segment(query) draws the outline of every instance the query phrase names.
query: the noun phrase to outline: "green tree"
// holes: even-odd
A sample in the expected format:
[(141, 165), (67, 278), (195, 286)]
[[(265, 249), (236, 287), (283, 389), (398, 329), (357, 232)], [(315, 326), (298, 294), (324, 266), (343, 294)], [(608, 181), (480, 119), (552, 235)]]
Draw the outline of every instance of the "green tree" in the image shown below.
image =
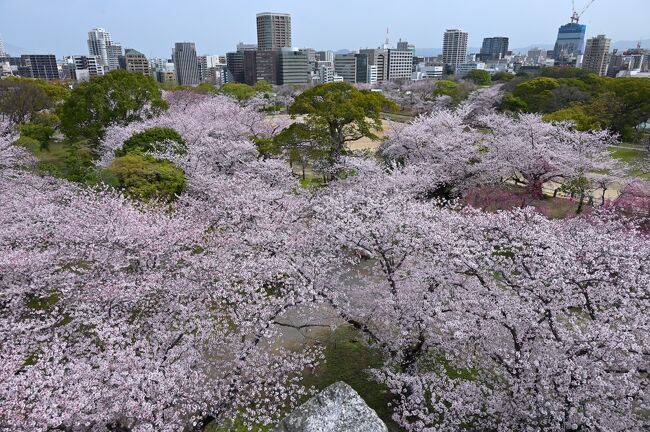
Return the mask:
[(135, 134), (125, 141), (122, 147), (115, 151), (115, 155), (120, 157), (130, 153), (163, 152), (169, 151), (176, 154), (184, 154), (188, 151), (186, 143), (180, 134), (174, 128), (158, 127), (154, 127)]
[(523, 100), (511, 94), (505, 94), (499, 106), (500, 111), (523, 112), (528, 111), (528, 107), (527, 103)]
[(38, 82), (38, 80), (20, 79), (11, 78), (9, 79), (0, 80), (0, 113), (3, 117), (8, 118), (11, 123), (18, 124), (28, 121), (32, 115), (43, 110), (52, 108), (56, 105), (56, 100), (48, 94)]
[(273, 89), (271, 85), (265, 80), (260, 80), (253, 86), (254, 90), (258, 93), (272, 93)]
[(474, 83), (475, 84), (484, 86), (489, 85), (492, 81), (492, 77), (489, 71), (476, 69), (471, 71), (465, 75), (464, 79)]
[(171, 202), (181, 193), (185, 186), (184, 172), (170, 161), (156, 159), (150, 156), (138, 154), (128, 154), (128, 155), (116, 158), (108, 167), (99, 174), (99, 179), (105, 183), (121, 190), (129, 197), (144, 201), (159, 200), (165, 202)]
[(311, 140), (327, 147), (327, 159), (330, 164), (336, 163), (346, 152), (346, 143), (366, 137), (372, 139), (379, 139), (374, 132), (383, 130), (380, 114), (384, 110), (397, 110), (397, 105), (379, 93), (366, 90), (360, 90), (349, 83), (338, 82), (319, 85), (305, 91), (297, 97), (289, 109), (290, 115), (304, 115), (306, 128)]
[(503, 71), (498, 71), (500, 72), (496, 72), (492, 77), (492, 81), (509, 81), (515, 78), (515, 75), (509, 72)]
[(535, 112), (545, 112), (547, 106), (553, 98), (553, 90), (561, 86), (557, 79), (544, 77), (538, 77), (521, 83), (516, 86), (513, 95), (521, 99), (527, 104), (528, 110)]
[(95, 78), (88, 82), (80, 85), (74, 89), (61, 107), (60, 113), (62, 130), (69, 139), (87, 138), (95, 146), (103, 136), (106, 127), (113, 124), (125, 125), (131, 122), (138, 121), (158, 115), (167, 108), (167, 103), (163, 100), (159, 86), (152, 78), (141, 74), (120, 70), (110, 72), (104, 76)]
[(225, 84), (221, 87), (219, 91), (220, 93), (231, 97), (235, 99), (240, 103), (246, 102), (255, 96), (256, 92), (255, 88), (247, 84), (241, 83), (236, 83), (234, 82)]
[(581, 131), (596, 130), (602, 129), (606, 125), (602, 123), (596, 118), (589, 114), (585, 106), (577, 104), (579, 105), (574, 105), (543, 116), (544, 120), (557, 122), (562, 121), (570, 121), (574, 123), (576, 129)]

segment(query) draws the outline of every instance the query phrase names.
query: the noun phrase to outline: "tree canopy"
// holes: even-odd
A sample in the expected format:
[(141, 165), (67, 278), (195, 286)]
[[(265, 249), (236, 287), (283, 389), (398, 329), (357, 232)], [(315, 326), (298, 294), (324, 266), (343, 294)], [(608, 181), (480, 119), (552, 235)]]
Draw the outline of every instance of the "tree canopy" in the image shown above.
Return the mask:
[(346, 151), (345, 143), (366, 137), (377, 139), (375, 132), (383, 130), (380, 113), (384, 110), (392, 110), (396, 108), (395, 104), (379, 93), (366, 90), (359, 90), (349, 83), (339, 82), (319, 85), (309, 89), (300, 94), (289, 108), (289, 113), (293, 115), (303, 115), (310, 134), (329, 147), (328, 156), (330, 162), (336, 162)]
[(82, 84), (75, 88), (62, 106), (60, 112), (62, 131), (71, 139), (82, 137), (86, 138), (97, 144), (102, 137), (107, 126), (114, 124), (126, 124), (158, 115), (167, 108), (167, 104), (162, 98), (160, 89), (155, 81), (150, 77), (140, 74), (117, 70)]

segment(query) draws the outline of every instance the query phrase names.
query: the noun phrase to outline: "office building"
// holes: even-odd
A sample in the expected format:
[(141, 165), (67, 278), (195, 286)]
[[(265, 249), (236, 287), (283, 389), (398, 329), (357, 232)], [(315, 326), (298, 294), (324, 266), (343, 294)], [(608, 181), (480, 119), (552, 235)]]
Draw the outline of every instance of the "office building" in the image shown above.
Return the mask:
[(20, 76), (45, 80), (59, 80), (59, 76), (58, 67), (55, 55), (51, 54), (46, 55), (21, 55), (21, 64), (18, 69)]
[(125, 68), (127, 71), (139, 73), (146, 75), (150, 75), (151, 70), (150, 69), (148, 60), (144, 54), (134, 49), (126, 49), (124, 57), (125, 59)]
[(289, 14), (264, 12), (256, 15), (257, 27), (258, 49), (261, 51), (268, 51), (292, 47), (291, 28), (291, 17)]
[(326, 64), (323, 64), (319, 65), (319, 76), (320, 80), (319, 80), (321, 84), (329, 83), (334, 81), (334, 67)]
[(108, 55), (108, 47), (111, 43), (110, 35), (109, 32), (102, 28), (96, 28), (88, 32), (88, 41), (87, 39), (89, 54), (91, 56), (97, 56), (100, 60), (103, 66), (108, 69), (109, 64)]
[(486, 64), (482, 62), (467, 62), (469, 63), (464, 63), (457, 66), (455, 70), (455, 75), (461, 78), (463, 78), (470, 72), (474, 70), (486, 70)]
[(413, 71), (413, 51), (409, 50), (390, 49), (389, 51), (388, 80), (406, 79), (410, 79)]
[(289, 84), (308, 84), (310, 80), (309, 66), (308, 57), (306, 53), (286, 48), (284, 48), (278, 51), (278, 84), (282, 85)]
[(547, 55), (547, 51), (543, 49), (539, 48), (534, 48), (528, 51), (528, 52), (526, 61), (528, 65), (533, 65), (533, 66), (537, 65), (544, 64)]
[(2, 39), (0, 39), (0, 58), (4, 58), (8, 56), (7, 55)]
[(123, 54), (121, 45), (112, 41), (109, 32), (102, 28), (96, 28), (88, 32), (88, 47), (90, 56), (98, 56), (106, 70), (113, 70), (120, 69), (120, 58)]
[(195, 86), (200, 83), (198, 60), (194, 43), (188, 42), (180, 42), (175, 44), (172, 57), (176, 74), (176, 80), (179, 85)]
[(370, 84), (376, 84), (378, 81), (378, 77), (377, 66), (373, 65), (368, 65), (367, 70), (367, 79), (368, 77), (367, 83)]
[(330, 62), (333, 66), (334, 59), (334, 55), (335, 55), (333, 51), (320, 51), (316, 52), (316, 61), (319, 62)]
[(351, 83), (357, 83), (357, 61), (356, 56), (353, 52), (348, 54), (336, 54), (334, 58), (334, 73), (339, 76), (343, 77), (343, 81)]
[(419, 62), (416, 66), (413, 76), (416, 80), (436, 78), (442, 78), (444, 74), (444, 66), (427, 64), (426, 62)]
[(102, 63), (102, 60), (97, 56), (90, 56), (79, 55), (75, 56), (69, 56), (64, 58), (64, 62), (67, 67), (67, 73), (69, 78), (79, 81), (87, 81), (94, 77), (102, 76), (107, 72)]
[(107, 46), (108, 60), (108, 66), (109, 70), (113, 70), (124, 69), (126, 68), (122, 47), (119, 43), (115, 43), (111, 42), (111, 44)]
[(256, 72), (256, 81), (260, 81), (264, 80), (270, 84), (275, 85), (279, 84), (279, 51), (256, 51), (256, 64), (255, 68)]
[(504, 59), (507, 55), (509, 47), (509, 38), (505, 37), (491, 37), (489, 38), (484, 38), (481, 50), (480, 49), (479, 60), (483, 61), (494, 60), (499, 60)]
[(379, 48), (377, 49), (362, 49), (358, 52), (361, 54), (366, 54), (368, 57), (368, 66), (376, 66), (377, 72), (377, 82), (383, 82), (388, 80), (389, 72), (389, 53), (388, 49)]
[(449, 29), (444, 33), (443, 46), (443, 61), (446, 66), (453, 71), (457, 68), (455, 67), (466, 62), (467, 49), (468, 33), (458, 29)]
[(587, 41), (582, 65), (583, 69), (589, 70), (597, 73), (601, 76), (606, 76), (609, 62), (609, 52), (611, 40), (605, 37), (605, 35), (598, 35), (597, 37), (589, 39)]
[(557, 65), (576, 65), (584, 53), (586, 26), (574, 22), (564, 25), (559, 28), (557, 40), (553, 52), (553, 57)]
[(253, 51), (257, 50), (257, 44), (246, 44), (240, 42), (237, 46), (237, 51), (227, 53), (226, 56), (227, 73), (225, 77), (226, 82), (238, 82), (243, 83), (245, 82), (244, 69), (244, 53), (247, 51)]

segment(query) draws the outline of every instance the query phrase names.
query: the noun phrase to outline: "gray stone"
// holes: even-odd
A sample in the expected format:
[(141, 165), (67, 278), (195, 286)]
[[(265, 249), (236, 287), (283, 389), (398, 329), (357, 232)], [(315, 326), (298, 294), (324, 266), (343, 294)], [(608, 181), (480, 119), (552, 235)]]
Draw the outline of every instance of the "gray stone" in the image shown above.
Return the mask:
[(274, 432), (387, 432), (387, 427), (372, 409), (366, 405), (364, 401), (350, 386), (343, 382), (337, 382), (321, 392), (296, 409), (280, 423)]

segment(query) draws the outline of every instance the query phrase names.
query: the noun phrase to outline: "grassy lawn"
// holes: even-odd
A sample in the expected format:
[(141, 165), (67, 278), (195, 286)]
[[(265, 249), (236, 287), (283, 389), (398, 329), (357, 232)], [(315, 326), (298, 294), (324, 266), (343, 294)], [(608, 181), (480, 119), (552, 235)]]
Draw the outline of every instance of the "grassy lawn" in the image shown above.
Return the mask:
[(415, 116), (407, 114), (399, 113), (394, 113), (382, 112), (381, 114), (382, 118), (396, 122), (403, 123), (408, 123), (414, 120)]
[(57, 177), (66, 178), (75, 181), (81, 181), (79, 177), (83, 176), (86, 171), (93, 166), (91, 153), (87, 141), (83, 140), (77, 142), (71, 145), (68, 141), (54, 141), (49, 144), (49, 149), (45, 150), (40, 148), (40, 144), (35, 140), (28, 137), (20, 137), (14, 144), (22, 146), (35, 155), (38, 160), (36, 167), (37, 171), (45, 172)]
[(613, 158), (629, 164), (637, 164), (648, 156), (648, 152), (641, 149), (635, 149), (624, 147), (613, 146), (608, 148), (610, 153)]
[(373, 380), (366, 371), (372, 368), (380, 368), (384, 363), (381, 351), (370, 348), (366, 345), (360, 335), (353, 328), (346, 326), (341, 326), (322, 342), (325, 344), (325, 362), (314, 371), (306, 375), (304, 380), (305, 386), (312, 386), (319, 390), (323, 389), (332, 384), (339, 381), (345, 382), (352, 387), (392, 430), (397, 430), (391, 419), (391, 411), (389, 407), (392, 397), (386, 387)]
[(637, 177), (650, 181), (650, 155), (647, 150), (641, 147), (636, 148), (628, 148), (627, 144), (623, 147), (609, 147), (609, 151), (612, 157), (620, 161), (627, 163), (630, 167), (628, 174)]
[[(383, 364), (382, 352), (368, 347), (356, 330), (348, 326), (342, 326), (335, 331), (318, 338), (325, 347), (324, 355), (326, 359), (316, 369), (305, 373), (303, 382), (306, 387), (313, 387), (319, 391), (337, 382), (342, 381), (350, 385), (379, 416), (388, 426), (390, 431), (402, 431), (390, 418), (391, 412), (389, 407), (392, 397), (386, 387), (371, 379), (366, 370), (373, 368), (380, 368)], [(242, 432), (252, 430), (237, 421), (230, 425), (212, 425), (207, 428), (206, 432)], [(258, 426), (251, 429), (257, 432), (266, 432), (271, 430), (272, 426)], [(304, 398), (300, 403), (305, 403), (308, 398)]]

